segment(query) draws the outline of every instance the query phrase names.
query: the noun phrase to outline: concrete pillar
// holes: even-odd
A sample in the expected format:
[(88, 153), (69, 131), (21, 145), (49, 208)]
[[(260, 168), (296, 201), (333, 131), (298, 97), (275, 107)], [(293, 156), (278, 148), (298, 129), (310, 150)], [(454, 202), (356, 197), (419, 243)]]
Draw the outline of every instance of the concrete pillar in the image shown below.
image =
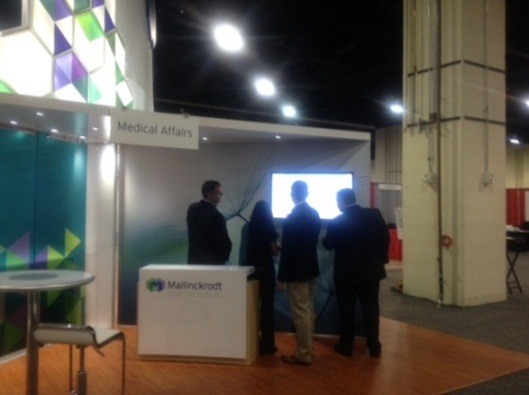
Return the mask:
[(506, 300), (505, 181), (506, 146), (505, 137), (505, 2), (501, 0), (404, 0), (404, 100), (406, 111), (403, 121), (403, 278), (405, 293), (451, 305), (468, 306)]

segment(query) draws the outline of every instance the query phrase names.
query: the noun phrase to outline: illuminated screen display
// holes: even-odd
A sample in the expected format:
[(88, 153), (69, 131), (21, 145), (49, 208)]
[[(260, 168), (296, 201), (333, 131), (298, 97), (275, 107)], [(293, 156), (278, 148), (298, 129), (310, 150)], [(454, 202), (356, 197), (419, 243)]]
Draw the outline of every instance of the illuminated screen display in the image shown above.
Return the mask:
[(354, 173), (329, 173), (325, 172), (297, 173), (283, 173), (275, 172), (271, 174), (271, 205), (274, 218), (280, 219), (285, 218), (292, 210), (294, 206), (290, 195), (292, 183), (299, 180), (307, 182), (308, 188), (308, 194), (307, 203), (318, 211), (320, 218), (325, 220), (332, 219), (340, 214), (336, 201), (336, 193), (341, 189), (346, 188), (350, 188), (354, 189)]

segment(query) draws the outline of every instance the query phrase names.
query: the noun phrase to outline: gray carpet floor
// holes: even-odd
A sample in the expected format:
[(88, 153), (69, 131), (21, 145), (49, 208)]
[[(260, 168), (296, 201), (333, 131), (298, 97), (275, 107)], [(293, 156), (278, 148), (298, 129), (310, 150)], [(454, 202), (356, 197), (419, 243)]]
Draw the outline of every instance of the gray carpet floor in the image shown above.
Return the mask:
[[(491, 345), (529, 354), (529, 252), (520, 253), (516, 266), (516, 270), (525, 294), (517, 291), (507, 297), (507, 301), (471, 307), (440, 306), (435, 302), (409, 296), (393, 290), (398, 281), (402, 279), (402, 269), (388, 269), (388, 278), (382, 281), (380, 295), (381, 314), (383, 317)], [(529, 369), (458, 391), (453, 393), (458, 395), (491, 394), (529, 394)]]

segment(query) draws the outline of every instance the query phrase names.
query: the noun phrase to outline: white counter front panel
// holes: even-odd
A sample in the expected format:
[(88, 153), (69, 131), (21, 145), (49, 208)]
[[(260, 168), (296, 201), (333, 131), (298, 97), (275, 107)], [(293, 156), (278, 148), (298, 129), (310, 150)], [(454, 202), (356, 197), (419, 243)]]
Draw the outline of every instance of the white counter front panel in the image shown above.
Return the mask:
[(253, 271), (253, 267), (201, 265), (181, 265), (155, 264), (140, 269), (139, 284), (138, 319), (138, 351), (140, 355), (181, 356), (229, 358), (244, 359), (247, 351), (246, 334), (247, 299), (246, 292), (247, 276)]

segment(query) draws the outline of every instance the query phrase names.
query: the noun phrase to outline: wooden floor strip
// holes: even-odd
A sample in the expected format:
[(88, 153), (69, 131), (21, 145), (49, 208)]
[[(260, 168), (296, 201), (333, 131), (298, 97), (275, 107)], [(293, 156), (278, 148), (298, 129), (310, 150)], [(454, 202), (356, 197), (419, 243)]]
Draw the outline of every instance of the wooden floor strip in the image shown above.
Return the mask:
[[(369, 358), (364, 341), (358, 340), (352, 357), (348, 358), (335, 354), (332, 347), (337, 340), (333, 337), (317, 337), (314, 343), (314, 363), (310, 366), (294, 366), (285, 364), (279, 360), (279, 355), (292, 353), (295, 341), (291, 334), (277, 334), (277, 342), (280, 349), (277, 355), (260, 357), (250, 366), (187, 363), (164, 361), (144, 361), (137, 356), (137, 331), (135, 327), (123, 327), (127, 340), (126, 394), (133, 395), (181, 394), (186, 395), (206, 394), (253, 395), (289, 395), (368, 394), (385, 395), (442, 394), (525, 369), (529, 369), (529, 355), (478, 343), (387, 319), (381, 319), (382, 358), (378, 359)], [(88, 349), (86, 355), (89, 394), (95, 395), (120, 394), (120, 341), (103, 348), (106, 357), (102, 357), (93, 350)], [(39, 395), (68, 394), (68, 351), (67, 347), (55, 345), (40, 350)], [(0, 365), (0, 395), (25, 395), (25, 356)]]

